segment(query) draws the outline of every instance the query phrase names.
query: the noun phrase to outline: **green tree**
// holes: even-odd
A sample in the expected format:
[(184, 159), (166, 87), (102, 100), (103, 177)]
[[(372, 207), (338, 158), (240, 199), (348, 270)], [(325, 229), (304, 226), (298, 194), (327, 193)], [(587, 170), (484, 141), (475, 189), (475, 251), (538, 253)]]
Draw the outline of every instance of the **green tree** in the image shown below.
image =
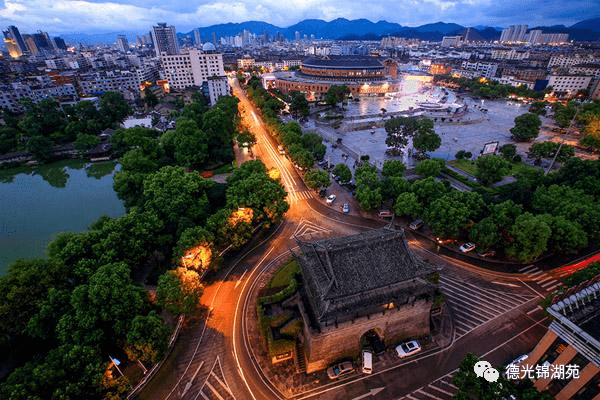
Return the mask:
[(455, 155), (455, 159), (460, 160), (465, 159), (469, 159), (472, 157), (472, 153), (464, 150), (459, 150)]
[(441, 197), (431, 202), (427, 208), (424, 215), (424, 221), (429, 225), (436, 236), (458, 236), (461, 230), (465, 229), (475, 219), (479, 216), (484, 208), (484, 203), (481, 195), (475, 192), (464, 192), (452, 191), (445, 194)]
[(570, 126), (572, 121), (575, 116), (577, 112), (577, 108), (574, 102), (569, 102), (565, 107), (561, 102), (556, 102), (553, 107), (554, 109), (554, 118), (557, 124), (562, 128), (566, 128)]
[(386, 142), (387, 146), (399, 151), (408, 145), (409, 140), (415, 135), (419, 128), (418, 120), (411, 118), (406, 118), (402, 117), (400, 118), (392, 118), (386, 121), (384, 126), (387, 134)]
[(300, 117), (304, 118), (308, 116), (310, 111), (309, 110), (309, 105), (303, 93), (296, 91), (292, 91), (290, 94), (291, 101), (290, 104), (290, 111), (292, 115), (296, 118), (300, 118)]
[(37, 104), (32, 103), (29, 99), (25, 100), (24, 105), (26, 110), (23, 117), (17, 124), (26, 137), (42, 136), (50, 138), (56, 137), (60, 137), (67, 123), (65, 115), (60, 107), (58, 102), (53, 98), (40, 100)]
[(156, 291), (157, 293), (157, 303), (162, 307), (172, 314), (176, 315), (183, 314), (192, 314), (198, 306), (198, 303), (203, 291), (203, 287), (199, 276), (197, 272), (183, 268), (176, 268), (178, 269), (168, 271), (159, 277)]
[(174, 233), (183, 227), (195, 224), (203, 224), (208, 216), (209, 204), (207, 192), (215, 183), (201, 177), (197, 173), (187, 172), (181, 167), (165, 166), (158, 171), (147, 176), (143, 182), (142, 200), (144, 205), (144, 210), (155, 213), (164, 222), (168, 232)]
[(304, 176), (304, 180), (307, 186), (312, 189), (318, 189), (330, 186), (331, 183), (329, 178), (329, 174), (324, 171), (313, 169), (311, 169), (306, 172)]
[(304, 148), (309, 151), (316, 160), (321, 160), (326, 152), (326, 146), (322, 142), (322, 138), (318, 134), (314, 133), (307, 133), (302, 135), (301, 142)]
[(418, 129), (413, 139), (413, 146), (417, 152), (418, 158), (425, 158), (425, 153), (430, 151), (434, 151), (440, 147), (441, 143), (441, 138), (435, 132), (433, 128), (433, 121), (426, 118), (418, 120)]
[(510, 231), (513, 241), (506, 250), (507, 255), (521, 262), (529, 262), (540, 256), (547, 250), (548, 242), (551, 236), (551, 229), (541, 216), (536, 216), (530, 213), (524, 213), (516, 218), (515, 223)]
[(520, 142), (529, 141), (537, 137), (539, 133), (539, 130), (541, 125), (541, 121), (538, 115), (530, 113), (526, 113), (515, 118), (515, 126), (512, 128), (510, 130), (513, 140)]
[(248, 148), (252, 148), (255, 143), (256, 145), (256, 136), (252, 133), (246, 129), (245, 129), (237, 135), (237, 138), (238, 146), (241, 147), (245, 144), (246, 144)]
[(249, 207), (254, 210), (254, 214), (253, 218), (254, 222), (268, 222), (273, 223), (279, 221), (285, 212), (288, 210), (289, 206), (285, 199), (287, 195), (283, 187), (279, 181), (271, 178), (267, 175), (265, 166), (260, 160), (246, 162), (241, 165), (239, 169), (234, 171), (232, 175), (228, 178), (227, 199), (227, 204), (230, 209), (237, 209), (241, 207)]
[(100, 142), (98, 136), (81, 133), (77, 135), (77, 138), (74, 144), (73, 142), (74, 147), (79, 153), (82, 156), (86, 154), (90, 150), (94, 149)]
[(435, 159), (431, 159), (423, 160), (418, 163), (415, 168), (415, 173), (416, 173), (425, 177), (434, 177), (439, 175), (445, 166), (445, 161), (441, 159), (433, 158)]
[(405, 192), (399, 194), (395, 201), (394, 208), (396, 215), (403, 216), (409, 216), (414, 218), (422, 214), (422, 207), (418, 200), (416, 195), (411, 192)]
[(129, 359), (134, 361), (137, 360), (154, 364), (158, 362), (164, 355), (168, 347), (170, 328), (156, 312), (152, 311), (146, 316), (138, 315), (132, 320), (130, 329), (127, 333), (126, 340), (125, 351)]
[(151, 89), (152, 88), (148, 87), (143, 90), (144, 95), (144, 101), (149, 108), (154, 108), (159, 102), (158, 98), (157, 97)]
[(350, 169), (347, 165), (341, 163), (336, 165), (332, 171), (334, 175), (338, 176), (341, 182), (349, 182), (352, 178), (352, 173)]
[(477, 376), (474, 369), (475, 364), (481, 360), (472, 353), (468, 353), (461, 362), (458, 370), (452, 379), (454, 385), (458, 388), (458, 392), (454, 395), (454, 399), (461, 400), (477, 399), (484, 400), (494, 400), (507, 398), (512, 394), (516, 394), (514, 384), (500, 375), (499, 379), (494, 382), (489, 382), (482, 377)]
[(158, 146), (157, 138), (160, 134), (157, 130), (143, 127), (134, 127), (127, 129), (121, 128), (116, 130), (111, 137), (111, 143), (113, 152), (116, 157), (120, 157), (128, 151), (134, 148), (140, 148), (144, 151), (150, 153), (155, 153)]
[(473, 226), (469, 233), (470, 239), (477, 243), (481, 250), (486, 250), (497, 245), (501, 243), (501, 238), (500, 233), (497, 226), (494, 222), (492, 218), (486, 217)]
[(208, 138), (205, 132), (199, 129), (195, 121), (190, 119), (179, 118), (175, 130), (166, 132), (160, 137), (168, 156), (169, 149), (173, 151), (173, 157), (177, 165), (189, 168), (200, 168), (208, 159)]
[(506, 144), (500, 147), (499, 150), (500, 153), (503, 158), (510, 161), (517, 155), (516, 146), (517, 145), (510, 143), (512, 144)]
[(337, 85), (332, 85), (329, 89), (325, 96), (325, 103), (332, 106), (336, 105), (344, 100), (350, 93), (350, 91), (348, 87), (344, 85), (339, 86)]
[(120, 92), (110, 92), (110, 91), (103, 94), (99, 102), (99, 112), (104, 118), (104, 126), (116, 126), (122, 122), (127, 116), (131, 114), (132, 110), (131, 108)]
[(8, 153), (17, 150), (19, 135), (20, 137), (19, 131), (15, 128), (8, 126), (0, 126), (0, 154)]
[(402, 177), (406, 168), (403, 162), (399, 160), (386, 160), (383, 165), (381, 175), (387, 178), (396, 177)]
[(355, 172), (356, 190), (356, 197), (362, 209), (367, 211), (375, 209), (379, 207), (383, 199), (381, 187), (378, 178), (376, 168), (367, 163), (365, 163), (358, 167)]
[[(547, 158), (551, 159), (555, 157), (558, 162), (564, 162), (575, 155), (575, 149), (571, 146), (563, 144), (562, 147), (559, 143), (547, 141), (545, 142), (540, 142), (532, 144), (528, 153), (528, 158), (535, 158), (537, 162), (540, 162), (542, 158)], [(556, 154), (558, 150), (558, 155)]]
[(433, 177), (429, 177), (417, 180), (412, 184), (411, 188), (412, 192), (416, 194), (418, 199), (421, 204), (428, 204), (441, 197), (449, 191), (449, 186), (447, 183), (441, 182), (436, 181)]
[(53, 156), (53, 148), (54, 144), (51, 139), (44, 136), (32, 136), (28, 141), (26, 147), (27, 151), (32, 155), (34, 159), (40, 162), (45, 162), (50, 160)]
[(476, 175), (478, 179), (482, 184), (486, 185), (500, 181), (504, 175), (508, 173), (510, 164), (505, 159), (500, 156), (492, 155), (486, 155), (478, 158), (476, 162), (477, 169), (477, 173)]
[(576, 254), (578, 250), (587, 246), (588, 242), (587, 235), (579, 223), (568, 220), (562, 216), (553, 216), (545, 213), (542, 217), (551, 230), (551, 235), (548, 242), (548, 247), (550, 251), (560, 254)]

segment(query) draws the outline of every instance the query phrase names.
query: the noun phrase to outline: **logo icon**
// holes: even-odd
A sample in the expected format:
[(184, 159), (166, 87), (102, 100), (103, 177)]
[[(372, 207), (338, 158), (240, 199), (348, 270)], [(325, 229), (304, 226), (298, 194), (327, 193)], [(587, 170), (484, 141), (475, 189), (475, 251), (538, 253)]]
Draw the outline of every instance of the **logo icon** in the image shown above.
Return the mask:
[(477, 377), (482, 377), (489, 382), (496, 382), (499, 377), (499, 373), (496, 369), (492, 368), (491, 364), (486, 361), (478, 361), (474, 367), (474, 371)]

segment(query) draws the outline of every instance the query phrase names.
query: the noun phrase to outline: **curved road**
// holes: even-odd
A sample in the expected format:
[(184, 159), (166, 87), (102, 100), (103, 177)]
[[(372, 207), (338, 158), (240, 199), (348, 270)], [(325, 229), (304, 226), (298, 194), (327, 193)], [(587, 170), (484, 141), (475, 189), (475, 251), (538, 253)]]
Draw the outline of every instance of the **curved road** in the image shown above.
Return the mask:
[(278, 153), (276, 144), (267, 133), (264, 123), (235, 80), (231, 80), (234, 93), (240, 100), (239, 106), (242, 117), (258, 139), (253, 151), (268, 167), (278, 169), (290, 203), (286, 218), (268, 238), (237, 258), (223, 270), (217, 280), (206, 286), (201, 302), (208, 311), (205, 319), (191, 322), (181, 335), (173, 352), (157, 374), (139, 394), (140, 399), (176, 399), (263, 400), (291, 398), (302, 399), (392, 399), (449, 398), (453, 387), (439, 388), (427, 396), (428, 387), (449, 377), (467, 352), (483, 355), (494, 365), (502, 364), (531, 349), (544, 332), (544, 317), (537, 305), (545, 294), (543, 288), (528, 279), (525, 273), (513, 275), (485, 272), (464, 263), (440, 256), (416, 240), (408, 240), (413, 250), (431, 262), (443, 266), (441, 286), (454, 315), (455, 325), (453, 344), (444, 350), (431, 345), (421, 353), (401, 362), (388, 353), (375, 360), (375, 374), (368, 376), (355, 374), (340, 382), (330, 382), (320, 376), (321, 382), (292, 393), (290, 388), (269, 380), (262, 372), (260, 359), (252, 356), (261, 344), (249, 332), (246, 325), (254, 317), (255, 307), (253, 292), (267, 282), (269, 276), (289, 255), (289, 251), (295, 247), (294, 236), (301, 236), (307, 240), (352, 234), (384, 225), (383, 223), (337, 212), (327, 206), (306, 187), (289, 160)]

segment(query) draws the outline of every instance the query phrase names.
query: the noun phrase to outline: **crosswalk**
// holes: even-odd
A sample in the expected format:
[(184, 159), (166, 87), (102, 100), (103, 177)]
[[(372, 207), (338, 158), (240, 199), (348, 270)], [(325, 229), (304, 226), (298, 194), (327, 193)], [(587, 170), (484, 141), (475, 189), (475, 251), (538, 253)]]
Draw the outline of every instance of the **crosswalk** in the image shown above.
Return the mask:
[(440, 289), (445, 296), (453, 315), (455, 330), (455, 339), (465, 335), (485, 323), (520, 306), (536, 297), (533, 295), (518, 293), (515, 291), (497, 290), (490, 288), (483, 288), (479, 285), (453, 277), (442, 275), (440, 278)]
[(451, 400), (458, 391), (458, 388), (451, 382), (454, 371), (440, 378), (428, 385), (420, 388), (411, 393), (406, 395), (398, 400), (428, 400), (432, 399), (437, 400)]
[(217, 356), (210, 372), (204, 382), (201, 389), (194, 398), (194, 400), (198, 399), (209, 400), (235, 400), (233, 393), (226, 381), (221, 365), (220, 358)]
[(313, 192), (309, 190), (301, 191), (296, 191), (290, 190), (288, 193), (288, 201), (292, 204), (293, 204), (300, 201), (309, 199), (314, 198), (314, 196)]
[(536, 283), (540, 286), (545, 290), (549, 292), (553, 291), (562, 285), (562, 283), (558, 281), (551, 276), (546, 272), (541, 270), (534, 265), (528, 265), (530, 266), (523, 267), (519, 269), (519, 272), (523, 274), (536, 281)]

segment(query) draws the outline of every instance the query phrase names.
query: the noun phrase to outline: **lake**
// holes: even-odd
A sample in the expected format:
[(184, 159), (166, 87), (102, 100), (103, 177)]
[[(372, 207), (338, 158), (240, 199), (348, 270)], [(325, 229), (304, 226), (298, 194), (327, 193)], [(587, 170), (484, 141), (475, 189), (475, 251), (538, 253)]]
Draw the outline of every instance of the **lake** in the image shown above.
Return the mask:
[(46, 257), (46, 247), (58, 233), (67, 231), (78, 232), (84, 231), (102, 215), (117, 217), (125, 214), (125, 208), (112, 188), (114, 173), (121, 167), (112, 161), (92, 164), (71, 160), (66, 160), (42, 166), (29, 168), (22, 167), (8, 170), (0, 170), (0, 275), (5, 275), (9, 263), (19, 258)]

